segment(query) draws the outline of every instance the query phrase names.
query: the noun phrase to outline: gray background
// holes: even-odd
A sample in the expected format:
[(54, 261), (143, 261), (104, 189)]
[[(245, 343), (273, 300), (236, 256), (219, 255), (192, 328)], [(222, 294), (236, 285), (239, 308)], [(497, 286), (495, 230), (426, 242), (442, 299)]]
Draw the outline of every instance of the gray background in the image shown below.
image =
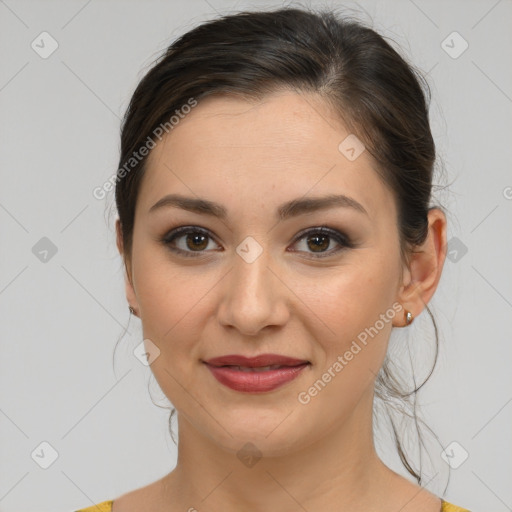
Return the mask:
[[(115, 172), (118, 159), (120, 118), (136, 85), (153, 60), (174, 38), (206, 19), (242, 9), (276, 7), (283, 3), (227, 0), (149, 1), (75, 1), (57, 2), (0, 0), (1, 67), (0, 72), (0, 224), (1, 228), (0, 279), (1, 356), (0, 361), (0, 512), (67, 511), (109, 499), (158, 479), (173, 468), (177, 452), (167, 430), (167, 402), (150, 373), (131, 353), (142, 339), (139, 319), (128, 320), (121, 262), (115, 246), (113, 196), (97, 201), (91, 193)], [(512, 511), (512, 391), (510, 364), (512, 353), (512, 170), (512, 66), (512, 1), (403, 1), (344, 3), (401, 47), (404, 55), (428, 74), (433, 94), (431, 109), (432, 128), (445, 170), (450, 189), (436, 195), (449, 211), (450, 256), (439, 289), (431, 303), (441, 331), (441, 350), (438, 367), (421, 397), (424, 418), (446, 448), (453, 460), (469, 457), (452, 471), (445, 499), (477, 511)], [(435, 468), (427, 487), (440, 495), (445, 489), (448, 465), (441, 457), (442, 448), (433, 444), (431, 452)], [(417, 345), (429, 344), (432, 328), (424, 314), (410, 328), (410, 340)], [(447, 53), (442, 42), (456, 30), (470, 46), (455, 59)], [(378, 450), (395, 470), (406, 475), (384, 434)], [(31, 47), (33, 40), (41, 53), (43, 30), (59, 43), (57, 50), (45, 59)], [(40, 466), (50, 462), (52, 449), (40, 443), (47, 441), (59, 456), (46, 470)], [(452, 53), (460, 51), (462, 40), (451, 38)], [(312, 2), (305, 5), (337, 6), (338, 2)], [(49, 243), (46, 236), (58, 252), (42, 252)], [(51, 48), (49, 39), (45, 39), (45, 51)]]

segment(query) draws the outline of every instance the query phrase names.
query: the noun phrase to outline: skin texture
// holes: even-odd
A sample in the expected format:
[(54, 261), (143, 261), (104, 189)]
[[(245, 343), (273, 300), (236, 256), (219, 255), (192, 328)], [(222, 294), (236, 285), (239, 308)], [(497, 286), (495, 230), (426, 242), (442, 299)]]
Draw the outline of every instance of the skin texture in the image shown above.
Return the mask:
[[(429, 211), (429, 236), (413, 255), (408, 268), (400, 257), (396, 207), (392, 193), (377, 175), (367, 150), (352, 162), (337, 148), (349, 133), (320, 97), (281, 91), (254, 102), (227, 96), (204, 99), (152, 150), (137, 202), (132, 253), (127, 255), (126, 296), (142, 323), (144, 339), (150, 339), (161, 351), (150, 367), (163, 391), (178, 411), (179, 441), (177, 466), (171, 473), (155, 483), (122, 496), (114, 501), (114, 512), (134, 510), (151, 505), (151, 510), (266, 511), (336, 511), (440, 511), (440, 499), (390, 470), (379, 460), (373, 444), (372, 421), (373, 386), (387, 349), (392, 328), (405, 326), (403, 311), (393, 316), (308, 404), (298, 402), (298, 393), (308, 390), (364, 330), (399, 303), (417, 318), (436, 290), (445, 259), (446, 219), (439, 209)], [(217, 382), (201, 360), (228, 354), (256, 355), (263, 353), (283, 354), (312, 362), (292, 383), (262, 394), (236, 392)], [(297, 198), (322, 196), (335, 193), (349, 196), (362, 204), (368, 215), (348, 207), (336, 207), (278, 221), (275, 210), (284, 202)], [(218, 202), (229, 211), (226, 220), (174, 208), (164, 208), (148, 214), (150, 207), (171, 192)], [(184, 234), (173, 245), (198, 257), (187, 257), (172, 252), (160, 239), (178, 226), (199, 226), (211, 234), (195, 253), (194, 239)], [(300, 231), (325, 225), (348, 236), (355, 246), (341, 247), (333, 237), (326, 240), (322, 258), (315, 258), (314, 232), (294, 241)], [(250, 264), (235, 251), (247, 236), (255, 238), (263, 252)], [(236, 455), (248, 441), (260, 450), (262, 457), (252, 468), (243, 464)], [(116, 239), (120, 253), (124, 254), (119, 222)]]

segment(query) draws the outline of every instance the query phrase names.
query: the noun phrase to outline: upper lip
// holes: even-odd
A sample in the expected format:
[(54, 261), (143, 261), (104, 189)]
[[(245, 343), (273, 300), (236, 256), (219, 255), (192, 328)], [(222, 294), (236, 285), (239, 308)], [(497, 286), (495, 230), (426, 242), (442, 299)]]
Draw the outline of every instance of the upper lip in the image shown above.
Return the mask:
[(204, 361), (208, 364), (214, 366), (237, 366), (253, 368), (258, 367), (263, 367), (276, 365), (285, 366), (295, 366), (307, 363), (310, 361), (298, 359), (276, 354), (263, 354), (253, 357), (249, 357), (233, 354), (214, 358)]

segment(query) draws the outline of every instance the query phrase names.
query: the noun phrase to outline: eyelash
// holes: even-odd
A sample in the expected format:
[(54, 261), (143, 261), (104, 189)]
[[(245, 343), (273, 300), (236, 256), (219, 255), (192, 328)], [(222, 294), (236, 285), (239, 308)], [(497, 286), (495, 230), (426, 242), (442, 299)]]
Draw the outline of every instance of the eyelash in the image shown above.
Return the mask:
[[(312, 258), (324, 258), (348, 248), (354, 247), (354, 245), (347, 236), (340, 232), (327, 226), (322, 226), (314, 228), (310, 228), (299, 233), (294, 240), (293, 245), (309, 235), (313, 235), (318, 234), (330, 237), (343, 247), (317, 254), (310, 252)], [(171, 245), (175, 240), (186, 234), (201, 234), (206, 236), (215, 241), (207, 230), (194, 226), (182, 226), (169, 232), (161, 239), (161, 243), (173, 252), (180, 254), (186, 257), (200, 257), (205, 251), (185, 251)], [(295, 252), (302, 252), (300, 251), (292, 251)]]

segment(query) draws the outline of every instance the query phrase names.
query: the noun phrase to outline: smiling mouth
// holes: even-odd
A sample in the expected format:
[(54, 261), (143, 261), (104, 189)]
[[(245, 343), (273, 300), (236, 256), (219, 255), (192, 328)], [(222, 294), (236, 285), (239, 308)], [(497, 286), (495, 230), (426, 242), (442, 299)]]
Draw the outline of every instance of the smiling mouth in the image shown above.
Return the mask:
[(206, 363), (205, 364), (218, 382), (227, 387), (239, 392), (252, 393), (260, 393), (269, 392), (281, 387), (297, 378), (306, 368), (312, 365), (308, 362), (304, 362), (296, 365), (273, 365), (252, 367), (235, 365), (213, 365)]

